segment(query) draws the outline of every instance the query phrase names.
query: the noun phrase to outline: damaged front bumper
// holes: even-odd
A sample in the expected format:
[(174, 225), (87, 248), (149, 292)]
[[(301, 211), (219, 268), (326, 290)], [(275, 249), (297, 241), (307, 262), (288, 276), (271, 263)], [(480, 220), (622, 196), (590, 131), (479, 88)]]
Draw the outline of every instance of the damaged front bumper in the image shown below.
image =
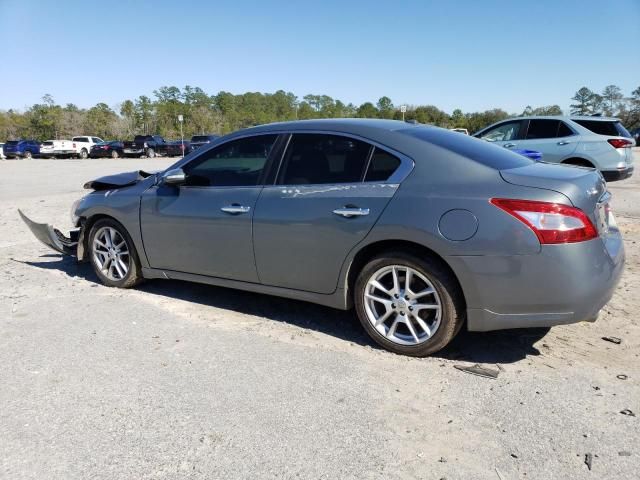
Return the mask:
[(37, 223), (28, 218), (22, 211), (18, 210), (20, 216), (24, 222), (29, 228), (34, 235), (41, 243), (60, 253), (77, 257), (80, 261), (84, 258), (83, 237), (83, 227), (71, 230), (68, 237), (58, 230), (47, 224)]

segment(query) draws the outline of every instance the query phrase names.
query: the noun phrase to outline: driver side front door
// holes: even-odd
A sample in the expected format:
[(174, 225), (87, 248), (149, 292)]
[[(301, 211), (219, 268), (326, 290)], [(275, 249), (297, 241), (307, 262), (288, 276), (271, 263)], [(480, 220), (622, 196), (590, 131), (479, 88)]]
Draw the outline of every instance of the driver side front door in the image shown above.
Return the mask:
[(145, 252), (152, 268), (210, 276), (249, 282), (258, 282), (253, 251), (252, 234), (252, 220), (256, 202), (262, 188), (262, 182), (277, 135), (257, 135), (227, 142), (202, 154), (183, 166), (186, 177), (186, 184), (180, 186), (160, 185), (152, 187), (143, 194), (141, 201), (141, 228)]

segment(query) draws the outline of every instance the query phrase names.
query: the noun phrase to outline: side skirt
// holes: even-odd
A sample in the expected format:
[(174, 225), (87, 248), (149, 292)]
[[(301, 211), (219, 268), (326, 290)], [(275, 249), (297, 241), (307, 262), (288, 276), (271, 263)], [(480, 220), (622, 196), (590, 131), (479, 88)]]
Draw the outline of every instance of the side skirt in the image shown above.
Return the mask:
[(332, 294), (328, 295), (318, 294), (299, 290), (295, 290), (252, 283), (194, 274), (150, 268), (142, 268), (143, 277), (147, 279), (173, 279), (224, 287), (270, 295), (299, 300), (322, 305), (342, 310), (348, 310), (343, 290), (339, 289)]

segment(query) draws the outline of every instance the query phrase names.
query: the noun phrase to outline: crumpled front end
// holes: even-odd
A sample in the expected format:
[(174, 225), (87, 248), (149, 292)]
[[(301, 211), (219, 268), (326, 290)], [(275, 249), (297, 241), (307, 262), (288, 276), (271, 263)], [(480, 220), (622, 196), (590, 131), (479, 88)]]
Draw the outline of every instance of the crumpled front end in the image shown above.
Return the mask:
[(65, 236), (62, 232), (48, 224), (37, 223), (28, 218), (21, 210), (18, 210), (20, 216), (25, 223), (34, 235), (41, 243), (58, 252), (64, 254), (74, 256), (81, 260), (83, 259), (83, 246), (82, 248), (83, 227), (69, 231), (69, 236)]

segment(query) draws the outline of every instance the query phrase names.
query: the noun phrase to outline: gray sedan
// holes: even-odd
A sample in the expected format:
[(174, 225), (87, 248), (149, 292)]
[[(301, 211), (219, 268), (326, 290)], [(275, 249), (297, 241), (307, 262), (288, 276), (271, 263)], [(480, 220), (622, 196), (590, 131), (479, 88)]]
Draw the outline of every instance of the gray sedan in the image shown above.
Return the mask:
[(610, 300), (624, 267), (623, 241), (609, 206), (610, 196), (601, 175), (593, 169), (536, 162), (486, 142), (437, 128), (394, 121), (347, 119), (280, 123), (251, 128), (217, 139), (159, 173), (134, 172), (97, 179), (84, 185), (93, 191), (74, 205), (72, 213), (77, 228), (67, 236), (49, 226), (23, 218), (40, 241), (57, 250), (91, 262), (100, 281), (112, 287), (132, 287), (144, 279), (179, 279), (310, 301), (344, 310), (354, 307), (365, 330), (377, 343), (394, 352), (416, 356), (428, 355), (445, 347), (463, 326), (473, 331), (548, 326), (595, 320), (600, 309)]

